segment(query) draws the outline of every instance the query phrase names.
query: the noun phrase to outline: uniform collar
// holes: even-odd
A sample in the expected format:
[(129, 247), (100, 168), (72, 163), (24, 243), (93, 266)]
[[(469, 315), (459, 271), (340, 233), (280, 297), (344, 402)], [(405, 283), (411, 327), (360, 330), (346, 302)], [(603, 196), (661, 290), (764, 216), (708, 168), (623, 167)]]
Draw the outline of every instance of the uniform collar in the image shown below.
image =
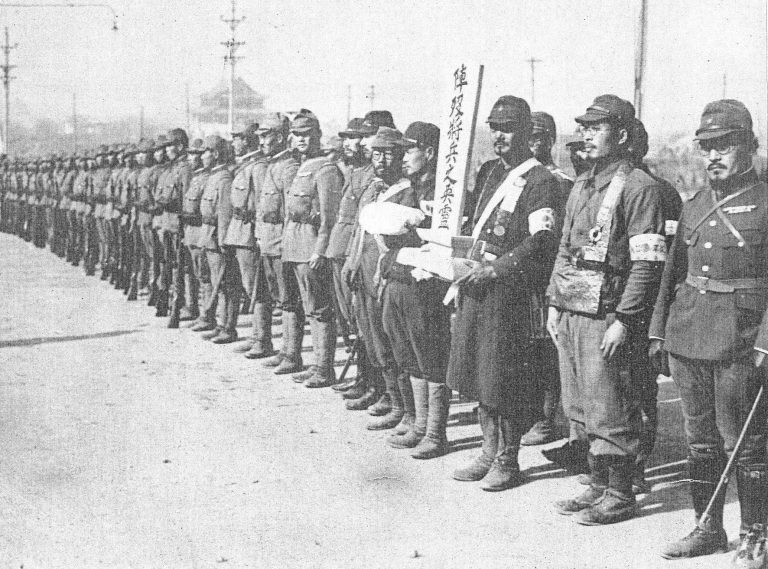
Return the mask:
[(258, 158), (259, 154), (260, 154), (260, 150), (255, 150), (253, 151), (245, 154), (237, 158), (238, 165), (240, 165), (248, 161), (253, 159)]
[(620, 158), (603, 167), (599, 172), (595, 171), (594, 166), (588, 177), (590, 178), (594, 178), (594, 185), (595, 189), (600, 190), (609, 184), (621, 166), (628, 163), (627, 159)]

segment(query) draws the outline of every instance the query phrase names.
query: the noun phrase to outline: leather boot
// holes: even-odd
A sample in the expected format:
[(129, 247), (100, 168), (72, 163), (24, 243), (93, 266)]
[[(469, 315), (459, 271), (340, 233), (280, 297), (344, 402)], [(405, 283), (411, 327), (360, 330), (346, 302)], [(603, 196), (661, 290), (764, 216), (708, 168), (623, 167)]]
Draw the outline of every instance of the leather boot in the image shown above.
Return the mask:
[(767, 566), (766, 561), (768, 557), (766, 550), (766, 525), (762, 523), (754, 523), (746, 533), (742, 535), (740, 543), (732, 561), (732, 566), (736, 569), (763, 569)]
[(373, 416), (382, 416), (388, 414), (391, 409), (392, 404), (389, 391), (387, 389), (383, 375), (383, 370), (380, 370), (374, 377), (374, 381), (376, 382), (376, 386), (379, 390), (380, 396), (378, 400), (368, 409), (368, 413)]
[(162, 291), (162, 290), (158, 292), (156, 306), (156, 310), (155, 317), (165, 317), (168, 315), (169, 303), (169, 295), (168, 291)]
[[(365, 388), (358, 398), (353, 399), (349, 399), (344, 403), (347, 410), (365, 410), (377, 401), (381, 393), (378, 387), (378, 383), (375, 379), (376, 375), (380, 373), (379, 369), (370, 366), (366, 368), (366, 375), (364, 381)], [(345, 399), (349, 392), (343, 394)]]
[(477, 413), (483, 437), (482, 452), (475, 460), (465, 467), (455, 470), (453, 474), (453, 479), (461, 481), (478, 481), (483, 479), (489, 471), (497, 454), (499, 445), (499, 426), (500, 418), (497, 413), (482, 405), (479, 405)]
[(602, 497), (608, 486), (609, 469), (607, 459), (601, 455), (594, 455), (589, 452), (588, 459), (590, 467), (590, 483), (587, 489), (578, 496), (574, 498), (557, 501), (554, 505), (557, 512), (563, 515), (571, 515), (589, 507)]
[(400, 422), (394, 429), (394, 435), (404, 435), (413, 429), (412, 428), (415, 418), (415, 402), (409, 373), (402, 373), (398, 375), (397, 381), (403, 401), (404, 415)]
[(561, 438), (556, 426), (552, 421), (542, 420), (534, 424), (531, 428), (521, 439), (520, 444), (524, 446), (533, 446), (546, 444), (557, 440)]
[(254, 341), (252, 337), (248, 337), (239, 342), (238, 345), (233, 348), (233, 352), (241, 354), (244, 354), (250, 351), (254, 344)]
[(382, 370), (382, 375), (390, 401), (390, 409), (388, 413), (370, 421), (366, 428), (369, 430), (382, 430), (394, 428), (401, 420), (404, 414), (403, 402), (398, 385), (397, 378), (397, 371), (390, 367)]
[(333, 390), (339, 393), (347, 392), (359, 385), (364, 375), (364, 370), (363, 370), (366, 361), (364, 345), (360, 341), (358, 345), (356, 360), (357, 362), (357, 373), (355, 377), (352, 377), (331, 387)]
[(315, 364), (311, 364), (308, 368), (304, 370), (294, 374), (292, 374), (291, 379), (294, 383), (303, 383), (310, 378), (316, 373), (318, 368)]
[(216, 337), (220, 335), (223, 331), (223, 327), (219, 325), (215, 325), (214, 328), (201, 334), (201, 337), (205, 340), (211, 340)]
[(303, 337), (303, 318), (299, 319), (299, 314), (296, 312), (289, 312), (285, 311), (282, 316), (283, 342), (282, 358), (274, 370), (275, 375), (283, 375), (297, 373), (303, 369), (303, 363), (301, 353)]
[(370, 380), (373, 372), (373, 368), (370, 363), (365, 350), (362, 345), (358, 354), (357, 375), (356, 380), (354, 385), (342, 393), (342, 398), (346, 400), (357, 399), (363, 396), (371, 385)]
[(148, 298), (147, 305), (151, 307), (156, 305), (157, 303), (159, 290), (156, 284), (152, 284), (150, 290)]
[(516, 425), (514, 421), (507, 417), (500, 416), (499, 421), (499, 451), (496, 456), (491, 467), (486, 475), (482, 480), (481, 490), (492, 492), (502, 491), (519, 485), (522, 481), (518, 461), (518, 455), (520, 444), (521, 431)]
[(238, 333), (236, 329), (240, 306), (240, 296), (233, 286), (225, 295), (225, 320), (222, 328), (222, 332), (217, 336), (211, 339), (211, 342), (215, 344), (229, 344), (238, 341)]
[(315, 353), (316, 369), (312, 376), (305, 380), (304, 385), (308, 388), (321, 388), (333, 385), (336, 381), (336, 377), (334, 365), (335, 361), (337, 329), (335, 317), (328, 321), (324, 321), (312, 320), (312, 331), (313, 343), (316, 347), (314, 351)]
[(764, 467), (743, 466), (739, 465), (737, 469), (737, 487), (741, 513), (741, 521), (740, 536), (745, 536), (755, 524), (768, 524), (768, 473)]
[(411, 455), (414, 459), (432, 459), (447, 454), (449, 449), (446, 431), (450, 403), (451, 391), (445, 383), (428, 382), (428, 409), (426, 434), (415, 448)]
[(660, 553), (662, 557), (669, 559), (677, 559), (688, 558), (728, 551), (728, 539), (723, 527), (723, 512), (725, 500), (725, 490), (721, 491), (707, 519), (700, 523), (700, 519), (713, 495), (726, 461), (722, 454), (711, 458), (688, 458), (690, 489), (697, 524), (693, 531), (682, 539), (667, 544)]
[(603, 496), (588, 507), (575, 514), (575, 522), (584, 525), (606, 525), (625, 521), (635, 516), (637, 511), (636, 499), (632, 491), (632, 472), (634, 467), (635, 457), (631, 456), (608, 455), (609, 473), (608, 487)]
[(257, 302), (253, 308), (253, 334), (254, 342), (249, 351), (245, 353), (245, 357), (249, 359), (260, 359), (272, 356), (275, 353), (272, 345), (272, 335), (271, 330), (272, 324), (271, 307), (265, 303)]
[(560, 447), (543, 450), (542, 455), (548, 460), (574, 474), (589, 473), (591, 468), (588, 462), (589, 442), (580, 440), (573, 440)]

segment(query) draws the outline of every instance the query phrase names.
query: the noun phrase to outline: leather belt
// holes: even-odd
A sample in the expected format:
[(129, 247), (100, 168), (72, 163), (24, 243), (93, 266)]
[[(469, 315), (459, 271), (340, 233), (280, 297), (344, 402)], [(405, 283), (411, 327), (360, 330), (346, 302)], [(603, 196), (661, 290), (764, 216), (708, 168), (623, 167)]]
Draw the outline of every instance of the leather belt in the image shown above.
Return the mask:
[(706, 291), (722, 293), (732, 293), (738, 290), (752, 289), (753, 290), (764, 290), (768, 292), (768, 278), (752, 278), (730, 279), (717, 280), (701, 276), (695, 276), (688, 273), (685, 280), (686, 284), (702, 291)]

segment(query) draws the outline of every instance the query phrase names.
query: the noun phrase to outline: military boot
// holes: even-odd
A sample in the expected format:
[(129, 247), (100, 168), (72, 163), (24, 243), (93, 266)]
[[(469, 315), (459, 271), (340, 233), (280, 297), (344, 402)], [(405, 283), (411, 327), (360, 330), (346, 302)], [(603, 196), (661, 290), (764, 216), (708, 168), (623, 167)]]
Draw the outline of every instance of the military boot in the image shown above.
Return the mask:
[(451, 391), (445, 383), (427, 382), (428, 388), (428, 409), (426, 434), (415, 448), (411, 455), (414, 459), (430, 459), (445, 455), (449, 450), (449, 444), (447, 439), (446, 430), (450, 404)]
[(667, 544), (660, 553), (662, 557), (669, 559), (691, 558), (721, 552), (726, 552), (728, 548), (728, 539), (723, 527), (723, 512), (725, 500), (725, 488), (721, 491), (713, 505), (707, 518), (703, 520), (701, 518), (713, 495), (726, 461), (724, 454), (705, 459), (695, 458), (689, 458), (688, 463), (691, 495), (696, 519), (696, 526), (693, 531), (682, 539)]
[(575, 522), (584, 525), (606, 525), (625, 521), (635, 516), (637, 511), (636, 499), (632, 491), (632, 471), (634, 467), (635, 457), (627, 456), (609, 455), (608, 461), (609, 465), (609, 478), (608, 487), (603, 496), (588, 507), (575, 514)]
[(275, 353), (272, 345), (272, 335), (271, 330), (272, 324), (271, 307), (267, 304), (258, 302), (253, 305), (253, 335), (254, 341), (249, 351), (245, 353), (245, 357), (249, 359), (260, 359), (272, 356)]
[(357, 373), (355, 377), (351, 377), (342, 382), (338, 383), (332, 387), (332, 390), (339, 393), (344, 393), (358, 386), (362, 380), (364, 375), (363, 370), (366, 361), (364, 344), (358, 340), (358, 344), (356, 356), (357, 366)]
[(291, 375), (291, 380), (295, 383), (303, 383), (310, 378), (317, 372), (318, 366), (312, 363), (307, 369)]
[(491, 467), (481, 483), (481, 489), (490, 492), (502, 491), (519, 485), (522, 480), (518, 460), (521, 433), (514, 421), (507, 417), (500, 416), (499, 421), (499, 451), (496, 456)]
[(234, 353), (244, 354), (250, 351), (254, 344), (254, 339), (251, 337), (242, 339), (233, 349)]
[(588, 456), (588, 460), (590, 467), (590, 483), (587, 489), (578, 496), (574, 498), (556, 501), (554, 505), (557, 512), (563, 515), (571, 515), (581, 511), (589, 507), (602, 497), (608, 486), (609, 470), (607, 460), (601, 455), (594, 455), (590, 453)]
[(382, 369), (382, 371), (374, 376), (374, 379), (377, 383), (376, 387), (379, 389), (380, 397), (373, 405), (368, 408), (368, 413), (373, 416), (384, 416), (390, 412), (392, 405), (390, 393), (386, 386)]
[[(283, 348), (280, 360), (273, 371), (277, 375), (283, 375), (297, 373), (303, 369), (303, 363), (301, 354), (303, 337), (303, 318), (299, 319), (299, 313), (284, 311), (282, 317), (283, 339)], [(265, 366), (270, 367), (271, 361), (267, 360)]]
[(158, 300), (159, 290), (157, 284), (152, 284), (149, 290), (149, 293), (147, 303), (148, 306), (152, 307), (156, 306)]
[(483, 438), (481, 454), (466, 467), (455, 470), (453, 474), (454, 479), (460, 481), (478, 481), (483, 479), (488, 473), (493, 463), (498, 451), (499, 443), (499, 425), (500, 419), (499, 415), (483, 405), (479, 405), (477, 413), (479, 422), (482, 432)]
[(561, 438), (556, 425), (551, 421), (543, 420), (534, 424), (531, 428), (521, 439), (521, 445), (526, 446), (533, 446), (546, 444), (557, 440)]
[(733, 559), (732, 566), (736, 569), (763, 569), (768, 566), (766, 563), (767, 558), (766, 547), (766, 525), (761, 523), (755, 523), (750, 528), (747, 533), (741, 536), (741, 540)]
[(414, 396), (409, 374), (404, 372), (399, 374), (397, 380), (403, 402), (404, 414), (400, 422), (394, 429), (394, 436), (403, 435), (411, 431), (415, 418), (415, 403)]
[(336, 381), (335, 367), (336, 339), (337, 335), (336, 322), (334, 318), (329, 321), (324, 321), (312, 320), (313, 344), (318, 343), (315, 352), (316, 370), (314, 374), (304, 382), (305, 387), (310, 388), (321, 388), (333, 385)]
[[(358, 397), (353, 399), (348, 399), (345, 403), (346, 410), (365, 410), (377, 401), (381, 394), (378, 381), (376, 381), (376, 376), (380, 374), (380, 370), (372, 366), (366, 366), (366, 376), (364, 380), (364, 388)], [(346, 399), (349, 392), (342, 394)]]
[(169, 295), (168, 291), (161, 290), (158, 293), (156, 305), (156, 310), (155, 317), (165, 317), (168, 315), (169, 303)]
[(390, 409), (385, 415), (381, 415), (377, 418), (370, 421), (367, 426), (367, 430), (384, 430), (394, 428), (401, 420), (404, 414), (404, 407), (397, 380), (397, 371), (389, 366), (382, 371), (382, 376), (386, 390), (389, 395)]
[(229, 344), (238, 341), (238, 333), (236, 329), (240, 306), (240, 296), (234, 288), (225, 295), (225, 318), (221, 333), (217, 336), (211, 339), (211, 342), (215, 344)]

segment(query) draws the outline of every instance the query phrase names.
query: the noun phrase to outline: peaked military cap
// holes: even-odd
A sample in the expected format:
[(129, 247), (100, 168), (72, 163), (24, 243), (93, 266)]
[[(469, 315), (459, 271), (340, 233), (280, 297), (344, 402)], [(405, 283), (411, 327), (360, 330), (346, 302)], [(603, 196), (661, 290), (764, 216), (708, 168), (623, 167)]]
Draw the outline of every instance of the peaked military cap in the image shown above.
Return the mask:
[(614, 122), (627, 126), (630, 126), (635, 117), (635, 108), (630, 102), (612, 94), (605, 94), (595, 98), (593, 102), (587, 109), (586, 113), (576, 118), (576, 122), (581, 123), (601, 122), (605, 121)]
[(374, 110), (367, 113), (364, 118), (360, 130), (365, 137), (373, 135), (377, 132), (380, 127), (387, 127), (392, 129), (396, 129), (391, 112), (386, 110)]
[(340, 131), (338, 134), (339, 137), (344, 138), (352, 138), (363, 137), (363, 134), (361, 130), (363, 123), (364, 119), (359, 117), (351, 119), (348, 123), (346, 130)]
[(750, 112), (741, 101), (730, 99), (723, 99), (707, 104), (702, 114), (700, 126), (697, 130), (695, 140), (703, 140), (716, 138), (737, 132), (752, 132), (753, 125)]

